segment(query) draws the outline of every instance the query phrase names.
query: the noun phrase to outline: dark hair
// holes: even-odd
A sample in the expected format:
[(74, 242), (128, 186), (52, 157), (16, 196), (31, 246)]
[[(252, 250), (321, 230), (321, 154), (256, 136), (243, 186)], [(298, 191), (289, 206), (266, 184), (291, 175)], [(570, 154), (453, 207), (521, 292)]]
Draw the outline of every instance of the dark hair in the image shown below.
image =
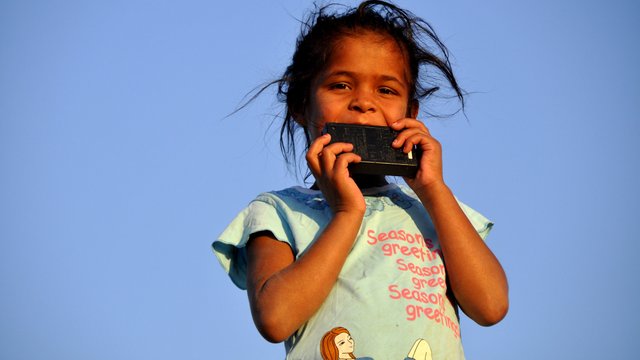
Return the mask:
[(271, 85), (277, 84), (278, 88), (277, 96), (279, 101), (285, 104), (286, 110), (280, 132), (280, 147), (286, 162), (290, 166), (295, 163), (296, 153), (296, 132), (302, 129), (305, 137), (307, 149), (310, 143), (307, 132), (294, 120), (294, 115), (303, 113), (309, 102), (311, 83), (315, 76), (322, 71), (330, 58), (337, 43), (342, 37), (368, 31), (391, 37), (396, 41), (405, 52), (408, 58), (410, 78), (410, 89), (409, 98), (412, 102), (426, 99), (441, 87), (437, 86), (444, 80), (449, 84), (464, 110), (464, 95), (452, 72), (447, 49), (427, 22), (409, 12), (385, 1), (364, 1), (356, 8), (352, 8), (340, 13), (332, 10), (337, 4), (331, 4), (315, 8), (302, 22), (301, 32), (297, 40), (296, 47), (291, 63), (281, 77), (261, 89), (250, 101)]

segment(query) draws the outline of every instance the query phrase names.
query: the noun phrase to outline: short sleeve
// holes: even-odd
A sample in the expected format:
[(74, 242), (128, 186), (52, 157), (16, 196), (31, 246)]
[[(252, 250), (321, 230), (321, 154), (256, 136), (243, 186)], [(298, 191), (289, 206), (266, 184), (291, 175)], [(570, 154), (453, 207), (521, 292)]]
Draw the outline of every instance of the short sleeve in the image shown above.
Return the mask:
[(272, 203), (258, 200), (254, 200), (250, 205), (238, 214), (212, 245), (213, 251), (220, 263), (228, 274), (235, 285), (242, 289), (246, 289), (246, 276), (247, 266), (246, 245), (251, 234), (262, 231), (269, 231), (274, 235), (276, 239), (288, 243), (294, 250), (293, 238), (291, 235), (291, 231), (278, 210)]
[(494, 224), (491, 221), (481, 214), (465, 204), (459, 201), (458, 203), (462, 210), (470, 221), (482, 239), (485, 240), (488, 235)]

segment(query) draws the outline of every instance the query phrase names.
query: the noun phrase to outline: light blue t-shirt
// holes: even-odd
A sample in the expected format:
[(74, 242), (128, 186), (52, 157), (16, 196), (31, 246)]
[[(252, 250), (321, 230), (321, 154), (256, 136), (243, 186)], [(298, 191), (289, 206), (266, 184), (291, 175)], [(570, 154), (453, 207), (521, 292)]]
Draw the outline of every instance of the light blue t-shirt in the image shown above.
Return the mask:
[[(346, 328), (355, 342), (353, 354), (360, 358), (368, 357), (379, 360), (392, 359), (404, 359), (416, 340), (425, 340), (434, 359), (464, 359), (456, 304), (447, 291), (446, 273), (437, 236), (430, 217), (417, 197), (408, 187), (391, 184), (385, 186), (364, 190), (367, 209), (355, 243), (332, 290), (319, 310), (284, 343), (288, 359), (321, 359), (320, 344), (322, 337), (333, 328), (340, 327)], [(288, 243), (297, 260), (314, 241), (331, 219), (331, 211), (320, 192), (299, 187), (261, 194), (236, 217), (213, 244), (214, 253), (235, 284), (242, 289), (246, 289), (246, 261), (245, 246), (251, 234), (261, 231), (270, 231), (277, 240)], [(484, 239), (492, 227), (492, 222), (460, 202), (462, 209), (480, 235)]]

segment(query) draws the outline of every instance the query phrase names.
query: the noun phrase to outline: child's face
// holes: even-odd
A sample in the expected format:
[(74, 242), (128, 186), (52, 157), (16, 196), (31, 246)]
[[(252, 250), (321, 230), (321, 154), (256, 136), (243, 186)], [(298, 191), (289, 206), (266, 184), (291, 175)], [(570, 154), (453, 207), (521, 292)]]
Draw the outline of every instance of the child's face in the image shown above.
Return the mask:
[(409, 108), (409, 97), (410, 89), (408, 64), (399, 45), (393, 39), (373, 33), (364, 33), (352, 36), (346, 36), (338, 42), (326, 67), (311, 83), (310, 101), (303, 116), (296, 119), (307, 128), (312, 141), (318, 137), (326, 122), (388, 126), (397, 120), (407, 117), (415, 117), (417, 113), (417, 105)]

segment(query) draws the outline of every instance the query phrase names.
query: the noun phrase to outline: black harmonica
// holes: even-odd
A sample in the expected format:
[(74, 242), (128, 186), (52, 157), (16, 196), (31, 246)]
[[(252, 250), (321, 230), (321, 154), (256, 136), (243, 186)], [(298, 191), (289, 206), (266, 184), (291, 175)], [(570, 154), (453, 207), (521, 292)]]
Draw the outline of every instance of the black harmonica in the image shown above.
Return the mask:
[(404, 153), (401, 149), (392, 148), (391, 144), (396, 137), (398, 132), (386, 126), (377, 126), (336, 123), (327, 123), (324, 128), (322, 134), (327, 133), (331, 135), (331, 143), (338, 142), (352, 143), (354, 147), (353, 152), (362, 158), (362, 162), (349, 165), (349, 171), (358, 174), (369, 174), (414, 177), (418, 169), (420, 155), (417, 147), (408, 153)]

